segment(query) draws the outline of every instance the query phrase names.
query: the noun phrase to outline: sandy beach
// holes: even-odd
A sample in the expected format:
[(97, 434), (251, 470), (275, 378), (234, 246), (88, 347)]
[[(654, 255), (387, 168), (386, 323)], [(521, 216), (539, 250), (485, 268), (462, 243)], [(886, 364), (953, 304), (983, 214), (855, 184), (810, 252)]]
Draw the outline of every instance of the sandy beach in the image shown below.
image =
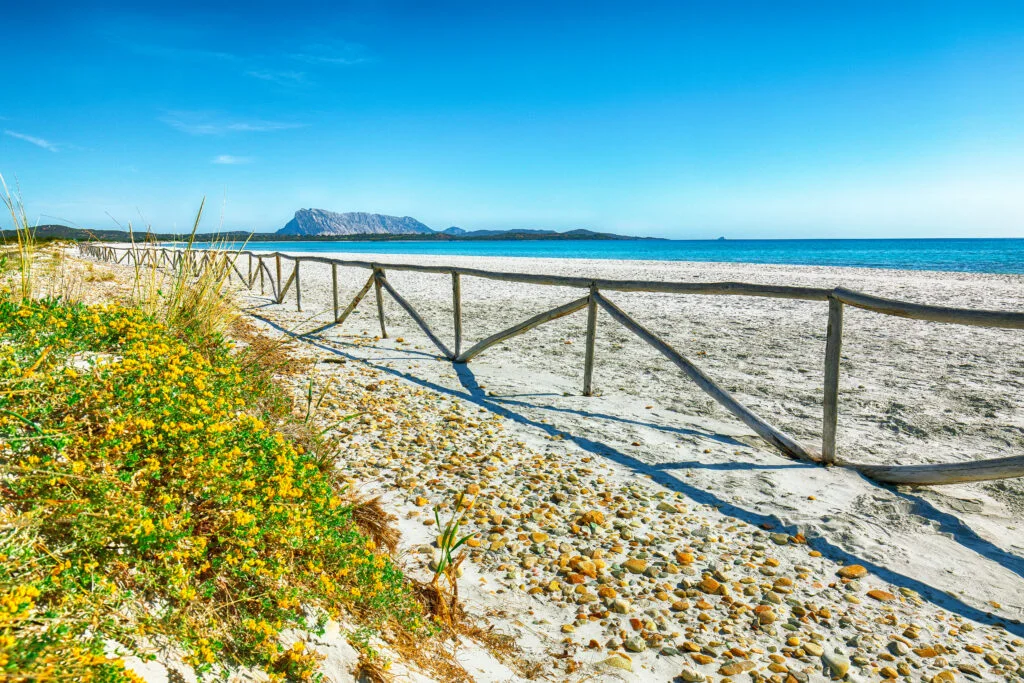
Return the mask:
[[(1000, 678), (1020, 668), (1024, 634), (1024, 533), (1019, 527), (1024, 485), (1018, 480), (914, 489), (881, 486), (848, 470), (797, 463), (780, 455), (689, 383), (681, 373), (601, 312), (599, 318), (594, 397), (581, 397), (585, 313), (577, 313), (488, 350), (464, 367), (445, 361), (401, 308), (385, 297), (389, 339), (380, 339), (372, 293), (345, 324), (294, 346), (307, 359), (320, 359), (315, 381), (340, 380), (338, 399), (326, 402), (324, 420), (363, 411), (361, 423), (338, 433), (341, 467), (400, 512), (408, 571), (423, 572), (434, 553), (430, 506), (445, 504), (472, 482), (482, 487), (480, 507), (469, 528), (479, 535), (463, 580), (470, 609), (503, 632), (512, 632), (525, 657), (553, 680), (716, 680), (753, 671), (799, 681), (823, 679), (852, 663), (849, 677), (925, 680)], [(848, 309), (842, 367), (839, 450), (846, 459), (883, 463), (945, 462), (1019, 454), (1024, 443), (1024, 380), (1017, 332), (917, 322)], [(759, 414), (808, 443), (819, 442), (826, 305), (763, 298), (611, 293), (609, 298), (687, 355)], [(496, 270), (617, 278), (839, 286), (910, 301), (1011, 310), (1024, 310), (1024, 278), (1017, 276), (749, 265), (482, 258), (405, 258), (389, 255), (378, 262), (446, 263)], [(462, 278), (465, 345), (582, 294), (575, 290)], [(330, 267), (302, 265), (302, 313), (291, 294), (282, 305), (243, 291), (243, 302), (274, 331), (304, 332), (330, 319)], [(387, 278), (449, 345), (452, 339), (451, 285), (449, 277), (393, 272)], [(519, 680), (526, 675), (468, 647), (459, 659), (476, 680)], [(342, 307), (365, 282), (366, 270), (339, 270)]]
[[(1019, 526), (1024, 503), (1024, 483), (1018, 480), (914, 489), (884, 488), (852, 472), (793, 463), (775, 452), (693, 386), (681, 373), (601, 312), (599, 316), (594, 397), (581, 397), (585, 316), (582, 312), (539, 328), (484, 353), (462, 368), (437, 357), (429, 341), (395, 302), (385, 297), (389, 339), (380, 341), (372, 295), (342, 327), (323, 333), (318, 344), (369, 364), (403, 383), (460, 400), (498, 417), (522, 441), (571, 459), (592, 458), (626, 479), (643, 481), (652, 491), (675, 494), (752, 525), (803, 536), (829, 559), (865, 565), (882, 580), (917, 592), (934, 605), (979, 621), (1024, 619), (1024, 533)], [(848, 309), (842, 363), (839, 446), (843, 458), (880, 463), (945, 462), (1019, 454), (1024, 444), (1024, 368), (1021, 364), (1019, 332), (917, 322)], [(700, 365), (710, 375), (768, 420), (811, 444), (819, 442), (826, 305), (764, 298), (612, 293), (609, 297)], [(447, 263), (487, 269), (595, 277), (688, 281), (735, 281), (848, 288), (909, 301), (1010, 310), (1024, 310), (1024, 278), (1014, 276), (781, 266), (580, 260), (387, 256), (379, 262)], [(574, 290), (462, 278), (466, 346), (513, 323), (581, 295)], [(394, 272), (387, 278), (450, 345), (452, 337), (451, 286), (448, 277)], [(295, 312), (293, 299), (259, 311), (291, 330), (309, 329), (329, 319), (331, 305), (329, 267), (306, 264), (302, 267), (303, 313)], [(342, 307), (366, 279), (366, 270), (340, 269)]]

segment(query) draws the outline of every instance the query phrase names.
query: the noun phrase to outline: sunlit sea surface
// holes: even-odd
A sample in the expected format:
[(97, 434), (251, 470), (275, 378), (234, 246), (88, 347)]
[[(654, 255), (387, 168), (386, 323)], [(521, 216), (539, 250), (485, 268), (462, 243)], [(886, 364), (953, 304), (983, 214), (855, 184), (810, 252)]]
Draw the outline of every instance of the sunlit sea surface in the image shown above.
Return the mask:
[(1024, 274), (1024, 238), (1001, 239), (887, 239), (827, 240), (619, 240), (612, 241), (576, 240), (410, 241), (250, 242), (246, 248), (253, 251), (312, 252), (325, 254), (340, 253), (366, 253), (639, 260), (722, 262), (862, 267), (874, 268)]

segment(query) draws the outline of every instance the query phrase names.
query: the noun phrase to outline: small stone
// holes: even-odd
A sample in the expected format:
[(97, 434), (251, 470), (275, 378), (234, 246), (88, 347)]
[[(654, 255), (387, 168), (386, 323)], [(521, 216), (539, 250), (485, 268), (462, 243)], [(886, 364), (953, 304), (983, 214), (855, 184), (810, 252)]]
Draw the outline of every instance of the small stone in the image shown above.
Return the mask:
[(690, 656), (693, 660), (699, 664), (704, 665), (710, 664), (714, 658), (705, 654), (701, 653), (691, 653)]
[(771, 540), (778, 545), (786, 545), (789, 541), (789, 536), (784, 533), (772, 533), (770, 536)]
[(619, 614), (626, 614), (630, 613), (631, 609), (630, 605), (628, 601), (622, 598), (616, 598), (613, 602), (612, 607), (612, 611)]
[(725, 664), (718, 669), (718, 673), (724, 676), (734, 676), (742, 673), (749, 668), (753, 668), (753, 663), (744, 661), (742, 662), (733, 661)]
[(822, 660), (828, 669), (832, 678), (839, 679), (846, 675), (850, 667), (850, 660), (846, 656), (836, 653), (825, 652), (822, 656)]
[(656, 510), (663, 512), (672, 513), (678, 513), (679, 511), (675, 506), (665, 501), (662, 501), (657, 505)]
[(415, 505), (421, 507), (427, 505), (429, 502), (429, 500), (422, 496), (417, 496), (414, 502)]
[(982, 678), (980, 671), (974, 666), (966, 663), (958, 664), (958, 669), (963, 673), (969, 676), (977, 678)]
[(631, 652), (637, 653), (645, 651), (647, 648), (646, 642), (639, 635), (635, 635), (626, 640), (624, 644), (625, 649)]
[(623, 563), (623, 567), (633, 574), (640, 574), (644, 572), (647, 567), (647, 561), (636, 558), (631, 558)]
[(931, 679), (930, 683), (956, 683), (956, 676), (952, 671), (944, 670), (934, 675)]
[(564, 633), (574, 633), (575, 631), (575, 627), (571, 624), (566, 624), (561, 627), (561, 631)]
[(803, 649), (812, 656), (819, 657), (824, 653), (824, 649), (819, 645), (815, 643), (811, 642), (804, 643)]
[(579, 519), (579, 524), (582, 526), (593, 524), (600, 526), (604, 524), (605, 520), (604, 514), (600, 511), (592, 510), (583, 514)]
[(868, 570), (861, 565), (855, 564), (842, 567), (836, 574), (842, 578), (851, 579), (858, 579), (862, 578), (868, 574)]
[(897, 670), (890, 666), (886, 666), (880, 669), (879, 674), (883, 679), (896, 679), (899, 675)]
[(630, 672), (632, 672), (632, 663), (625, 655), (613, 654), (613, 655), (602, 661), (601, 664), (614, 668)]
[(705, 676), (698, 672), (688, 668), (684, 668), (679, 675), (680, 678), (687, 683), (701, 683), (705, 680)]
[(699, 588), (706, 593), (711, 594), (716, 594), (719, 590), (721, 584), (712, 577), (708, 576), (701, 581)]
[(884, 602), (888, 602), (896, 599), (896, 596), (886, 591), (875, 589), (868, 591), (867, 595), (872, 598), (879, 601)]

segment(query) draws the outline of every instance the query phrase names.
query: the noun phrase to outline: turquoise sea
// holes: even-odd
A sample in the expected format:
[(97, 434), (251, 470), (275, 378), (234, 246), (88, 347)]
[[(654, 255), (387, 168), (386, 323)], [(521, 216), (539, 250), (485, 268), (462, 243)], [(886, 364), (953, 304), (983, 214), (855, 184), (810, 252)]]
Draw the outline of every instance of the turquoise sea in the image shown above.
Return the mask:
[(864, 267), (874, 268), (1024, 274), (1024, 238), (1000, 239), (878, 239), (834, 240), (639, 240), (594, 241), (584, 240), (547, 241), (543, 240), (521, 241), (505, 240), (483, 241), (418, 241), (250, 242), (247, 248), (253, 251), (298, 251), (328, 254), (340, 252), (367, 253), (640, 260), (724, 262)]

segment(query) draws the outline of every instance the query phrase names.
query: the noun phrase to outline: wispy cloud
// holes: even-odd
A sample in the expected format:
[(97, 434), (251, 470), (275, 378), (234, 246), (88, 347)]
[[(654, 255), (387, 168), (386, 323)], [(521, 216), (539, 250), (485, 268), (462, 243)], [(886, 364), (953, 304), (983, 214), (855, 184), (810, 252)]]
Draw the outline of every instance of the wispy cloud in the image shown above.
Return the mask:
[(6, 135), (32, 144), (51, 152), (59, 152), (59, 147), (55, 144), (44, 139), (10, 130), (5, 130)]
[(306, 85), (308, 82), (305, 73), (300, 71), (276, 70), (251, 70), (246, 72), (248, 76), (280, 85), (287, 86), (291, 86)]
[(346, 66), (358, 64), (369, 61), (364, 46), (357, 43), (341, 41), (330, 44), (311, 44), (304, 47), (302, 51), (290, 55), (292, 59), (312, 64), (320, 64)]
[(211, 163), (222, 165), (237, 165), (248, 164), (253, 161), (252, 157), (245, 156), (223, 155), (219, 155), (213, 159)]
[(305, 127), (302, 123), (276, 121), (259, 119), (243, 120), (236, 120), (226, 119), (209, 114), (193, 112), (170, 112), (159, 120), (175, 129), (191, 135), (223, 135), (233, 133), (258, 132), (271, 132)]
[(217, 61), (237, 63), (245, 60), (242, 56), (227, 52), (200, 48), (163, 45), (152, 43), (130, 43), (126, 47), (133, 52), (145, 56), (156, 57), (176, 61)]

